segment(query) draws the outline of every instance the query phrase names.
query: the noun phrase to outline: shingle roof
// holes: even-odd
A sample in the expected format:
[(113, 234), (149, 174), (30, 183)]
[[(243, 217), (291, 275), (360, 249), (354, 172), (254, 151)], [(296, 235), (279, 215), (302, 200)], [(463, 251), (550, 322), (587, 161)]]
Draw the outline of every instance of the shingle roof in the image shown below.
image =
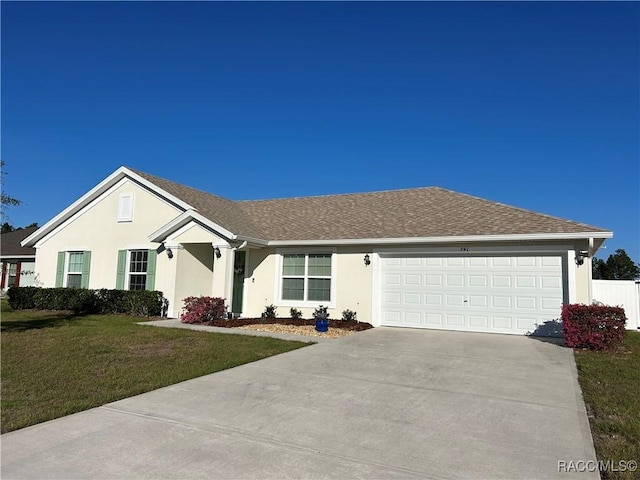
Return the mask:
[(238, 235), (269, 240), (319, 240), (440, 237), (459, 236), (578, 233), (601, 233), (607, 230), (502, 204), (437, 187), (428, 187), (376, 192), (262, 200), (233, 201), (138, 171), (132, 170), (142, 177), (196, 208), (200, 214)]
[(430, 237), (556, 233), (604, 232), (606, 230), (521, 209), (436, 187), (421, 188), (354, 194), (239, 202), (240, 206), (255, 220), (259, 219), (266, 237), (271, 240), (346, 239)]
[(140, 171), (129, 169), (140, 176), (176, 197), (196, 208), (198, 212), (210, 220), (234, 233), (255, 238), (264, 238), (262, 230), (256, 226), (250, 217), (239, 207), (237, 202), (196, 189)]
[(37, 230), (37, 227), (30, 227), (28, 228), (19, 229), (12, 232), (4, 233), (0, 235), (0, 256), (6, 257), (35, 256), (36, 253), (35, 248), (29, 247), (21, 247), (20, 242)]

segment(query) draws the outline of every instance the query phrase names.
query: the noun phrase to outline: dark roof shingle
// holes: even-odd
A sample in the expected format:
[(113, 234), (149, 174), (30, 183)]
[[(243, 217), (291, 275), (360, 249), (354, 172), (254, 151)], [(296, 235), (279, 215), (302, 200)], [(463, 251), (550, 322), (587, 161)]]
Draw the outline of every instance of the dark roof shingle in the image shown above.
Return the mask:
[(6, 257), (35, 256), (36, 252), (34, 247), (22, 247), (19, 243), (37, 230), (37, 227), (30, 227), (16, 230), (15, 231), (1, 234), (0, 239), (0, 256)]

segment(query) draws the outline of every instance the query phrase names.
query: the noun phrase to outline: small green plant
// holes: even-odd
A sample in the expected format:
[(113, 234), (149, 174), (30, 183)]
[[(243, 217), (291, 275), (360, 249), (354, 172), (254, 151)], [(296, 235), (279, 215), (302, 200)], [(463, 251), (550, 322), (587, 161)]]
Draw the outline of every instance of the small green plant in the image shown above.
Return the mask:
[(300, 319), (302, 316), (302, 312), (299, 310), (295, 308), (291, 308), (290, 311), (290, 317), (293, 319)]
[(347, 309), (342, 312), (342, 319), (343, 321), (356, 322), (357, 320), (357, 314), (356, 312), (349, 309)]
[(277, 317), (277, 312), (276, 314), (277, 307), (272, 304), (267, 306), (266, 306), (264, 311), (263, 313), (263, 317), (266, 318), (272, 319)]
[(329, 315), (327, 311), (328, 307), (320, 305), (319, 307), (314, 310), (313, 315), (313, 319), (316, 320), (328, 320)]

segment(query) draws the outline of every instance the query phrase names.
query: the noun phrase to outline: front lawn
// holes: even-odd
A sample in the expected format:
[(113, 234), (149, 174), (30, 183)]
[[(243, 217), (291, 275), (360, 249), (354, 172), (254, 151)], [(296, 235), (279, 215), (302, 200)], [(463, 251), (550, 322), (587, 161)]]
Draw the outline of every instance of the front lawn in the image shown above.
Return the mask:
[[(587, 409), (596, 452), (598, 459), (605, 462), (610, 461), (618, 468), (620, 461), (638, 461), (640, 457), (640, 332), (628, 332), (623, 345), (616, 353), (575, 350), (575, 357), (579, 374), (579, 379)], [(601, 473), (602, 479), (628, 479), (640, 477), (640, 472), (616, 471), (624, 468), (604, 469)]]
[(62, 312), (12, 311), (6, 301), (2, 301), (1, 344), (2, 433), (14, 430), (169, 385), (302, 347), (308, 343), (285, 341), (273, 338), (197, 332), (188, 330), (159, 328), (137, 325), (142, 319), (122, 316), (75, 316)]

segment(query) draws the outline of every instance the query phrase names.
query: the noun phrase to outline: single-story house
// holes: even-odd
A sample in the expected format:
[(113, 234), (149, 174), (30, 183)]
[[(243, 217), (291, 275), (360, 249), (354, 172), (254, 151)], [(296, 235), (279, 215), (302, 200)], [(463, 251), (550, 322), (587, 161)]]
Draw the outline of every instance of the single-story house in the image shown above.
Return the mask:
[(36, 250), (30, 246), (22, 246), (21, 242), (36, 231), (38, 227), (28, 227), (1, 234), (0, 237), (0, 254), (1, 268), (0, 289), (4, 291), (8, 288), (14, 286), (33, 286), (35, 279), (35, 266)]
[(36, 271), (43, 286), (134, 289), (154, 289), (162, 291), (169, 302), (168, 316), (179, 316), (186, 296), (210, 295), (226, 298), (231, 312), (246, 317), (259, 317), (267, 305), (277, 305), (279, 316), (289, 316), (289, 308), (296, 307), (307, 317), (320, 305), (328, 306), (331, 318), (340, 318), (344, 309), (356, 311), (359, 320), (379, 325), (518, 334), (531, 333), (545, 323), (559, 318), (562, 303), (591, 303), (591, 258), (607, 237), (613, 237), (610, 231), (434, 187), (363, 193), (236, 202), (123, 166), (23, 241), (23, 246), (36, 248)]

